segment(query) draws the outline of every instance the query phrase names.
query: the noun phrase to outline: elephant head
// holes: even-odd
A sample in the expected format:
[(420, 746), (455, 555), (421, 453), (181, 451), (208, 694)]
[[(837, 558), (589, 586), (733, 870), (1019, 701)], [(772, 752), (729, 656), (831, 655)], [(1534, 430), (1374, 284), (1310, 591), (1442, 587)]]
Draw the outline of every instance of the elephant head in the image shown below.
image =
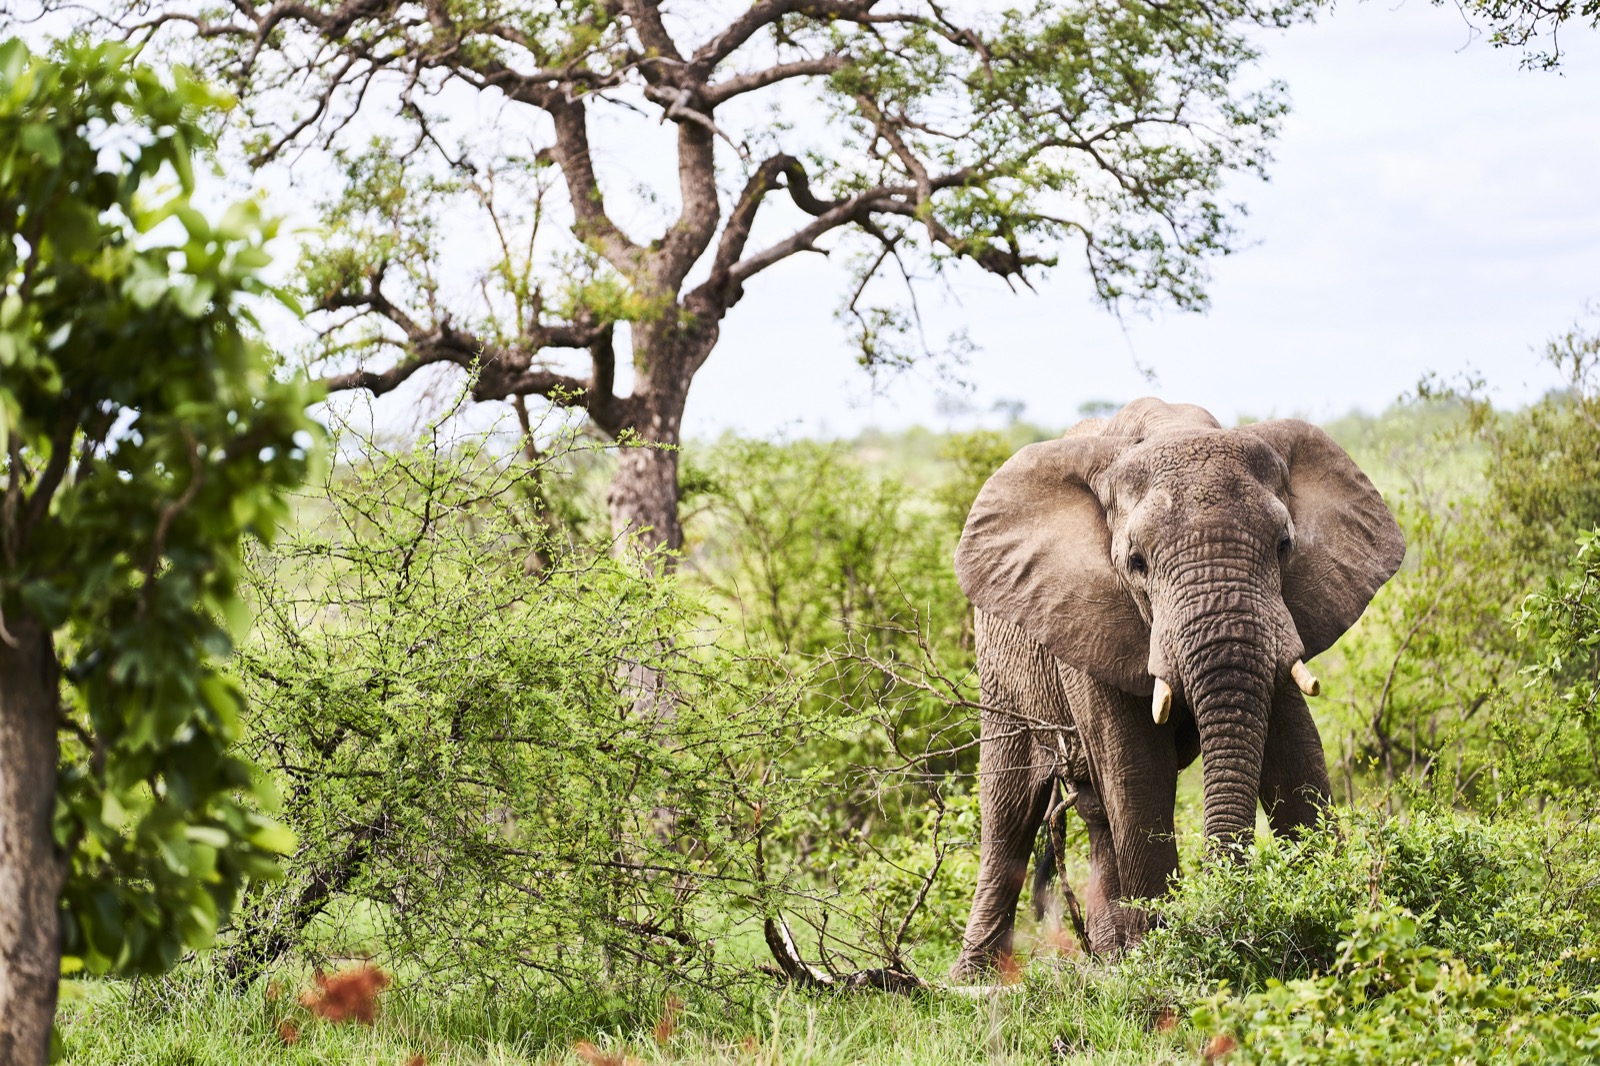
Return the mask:
[(1213, 838), (1239, 838), (1253, 829), (1269, 714), (1278, 688), (1295, 683), (1310, 694), (1316, 683), (1301, 662), (1325, 650), (1352, 625), (1404, 557), (1404, 537), (1378, 493), (1345, 452), (1323, 430), (1290, 418), (1225, 430), (1203, 409), (1139, 400), (1089, 432), (1027, 446), (992, 475), (972, 507), (956, 557), (957, 578), (976, 608), (1017, 625), (1065, 664), (1125, 692), (1151, 698), (1151, 714), (1161, 724), (1175, 698), (1194, 714), (1203, 762), (1205, 830)]

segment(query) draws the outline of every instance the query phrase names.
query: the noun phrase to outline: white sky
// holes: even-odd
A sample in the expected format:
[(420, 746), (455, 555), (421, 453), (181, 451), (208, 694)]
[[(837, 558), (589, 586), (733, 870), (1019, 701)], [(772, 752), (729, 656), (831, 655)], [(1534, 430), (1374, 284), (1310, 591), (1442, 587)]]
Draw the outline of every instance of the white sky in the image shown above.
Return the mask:
[[(1126, 329), (1094, 303), (1085, 272), (1064, 266), (1034, 294), (1013, 295), (997, 280), (966, 274), (942, 306), (930, 307), (933, 340), (962, 325), (981, 347), (967, 369), (972, 407), (985, 412), (998, 400), (1023, 400), (1027, 418), (1046, 425), (1069, 425), (1084, 400), (1125, 400), (1148, 393), (1205, 405), (1220, 417), (1287, 415), (1333, 418), (1355, 407), (1379, 411), (1430, 370), (1448, 376), (1472, 368), (1487, 378), (1499, 403), (1516, 404), (1536, 396), (1556, 381), (1534, 350), (1581, 318), (1588, 301), (1600, 299), (1600, 35), (1582, 25), (1566, 30), (1567, 57), (1561, 75), (1519, 70), (1516, 53), (1473, 42), (1455, 7), (1371, 2), (1343, 4), (1320, 21), (1265, 40), (1264, 73), (1288, 82), (1294, 106), (1277, 145), (1270, 184), (1240, 183), (1234, 194), (1252, 209), (1242, 228), (1255, 245), (1216, 265), (1210, 312), (1128, 319)], [(904, 377), (875, 397), (830, 314), (839, 303), (841, 273), (814, 256), (762, 274), (727, 319), (718, 348), (695, 382), (685, 420), (688, 436), (724, 431), (851, 434), (865, 426), (946, 425), (971, 421), (942, 411), (930, 381)]]

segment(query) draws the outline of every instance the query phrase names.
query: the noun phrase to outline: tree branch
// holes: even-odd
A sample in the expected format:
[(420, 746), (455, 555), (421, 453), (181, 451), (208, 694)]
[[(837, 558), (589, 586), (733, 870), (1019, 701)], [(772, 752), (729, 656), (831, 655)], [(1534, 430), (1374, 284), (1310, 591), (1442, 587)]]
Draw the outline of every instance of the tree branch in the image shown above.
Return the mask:
[(708, 107), (714, 107), (740, 95), (758, 90), (794, 78), (830, 75), (850, 65), (850, 58), (841, 54), (777, 64), (766, 68), (734, 76), (706, 88), (702, 97)]
[(546, 109), (555, 123), (556, 139), (553, 154), (567, 183), (570, 203), (576, 219), (575, 231), (580, 240), (596, 249), (615, 268), (630, 278), (638, 274), (643, 250), (620, 231), (607, 214), (594, 170), (588, 136), (586, 111), (582, 103), (548, 95)]
[(798, 13), (825, 22), (834, 19), (857, 21), (865, 19), (877, 0), (759, 0), (695, 53), (689, 65), (703, 78), (708, 77), (713, 69), (763, 29), (776, 23), (786, 15)]
[[(318, 303), (321, 310), (351, 308), (385, 318), (403, 331), (407, 354), (385, 371), (357, 370), (324, 378), (321, 383), (329, 392), (365, 389), (377, 397), (392, 391), (424, 367), (446, 362), (478, 373), (471, 392), (476, 400), (499, 400), (533, 392), (564, 406), (588, 410), (601, 428), (614, 435), (622, 428), (617, 398), (613, 395), (615, 358), (611, 348), (612, 325), (590, 321), (550, 324), (532, 323), (515, 348), (492, 345), (471, 332), (455, 329), (447, 319), (428, 329), (392, 303), (382, 291), (383, 266), (370, 278), (367, 292), (334, 294)], [(535, 354), (547, 348), (589, 348), (595, 369), (588, 381), (533, 365)]]

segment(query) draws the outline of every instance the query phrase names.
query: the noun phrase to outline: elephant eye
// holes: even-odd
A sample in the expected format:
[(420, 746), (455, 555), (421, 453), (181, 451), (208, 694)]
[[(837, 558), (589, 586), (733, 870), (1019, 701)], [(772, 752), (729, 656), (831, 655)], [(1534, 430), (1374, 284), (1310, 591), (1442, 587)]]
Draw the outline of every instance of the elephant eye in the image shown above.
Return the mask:
[(1132, 572), (1142, 574), (1147, 572), (1147, 566), (1146, 561), (1143, 555), (1137, 551), (1130, 554), (1129, 559), (1129, 567)]
[(1282, 536), (1278, 544), (1278, 552), (1280, 556), (1286, 555), (1292, 547), (1292, 539), (1289, 533), (1285, 532)]

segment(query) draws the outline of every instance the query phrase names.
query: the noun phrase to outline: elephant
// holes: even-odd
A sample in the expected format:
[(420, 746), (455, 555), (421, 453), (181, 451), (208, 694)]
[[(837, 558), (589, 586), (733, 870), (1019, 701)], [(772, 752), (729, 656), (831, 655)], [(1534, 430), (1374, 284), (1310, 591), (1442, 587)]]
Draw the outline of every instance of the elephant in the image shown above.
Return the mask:
[(954, 560), (958, 582), (973, 606), (981, 698), (979, 796), (981, 825), (978, 880), (953, 979), (975, 976), (1011, 953), (1017, 904), (1036, 833), (1047, 816), (1072, 800), (1088, 831), (1091, 867), (1084, 901), (1089, 945), (1097, 954), (1131, 947), (1149, 930), (1151, 912), (1126, 901), (1160, 897), (1179, 868), (1173, 821), (1177, 777), (1198, 756), (1202, 761), (1204, 826), (1211, 852), (1228, 852), (1254, 834), (1259, 799), (1274, 833), (1292, 835), (1315, 823), (1331, 797), (1325, 755), (1305, 698), (1320, 688), (1304, 662), (1328, 648), (1351, 626), (1404, 559), (1404, 537), (1379, 493), (1350, 457), (1320, 428), (1291, 418), (1225, 428), (1204, 408), (1144, 397), (1107, 418), (1080, 423), (1063, 437), (1022, 447), (988, 479), (971, 507)]

